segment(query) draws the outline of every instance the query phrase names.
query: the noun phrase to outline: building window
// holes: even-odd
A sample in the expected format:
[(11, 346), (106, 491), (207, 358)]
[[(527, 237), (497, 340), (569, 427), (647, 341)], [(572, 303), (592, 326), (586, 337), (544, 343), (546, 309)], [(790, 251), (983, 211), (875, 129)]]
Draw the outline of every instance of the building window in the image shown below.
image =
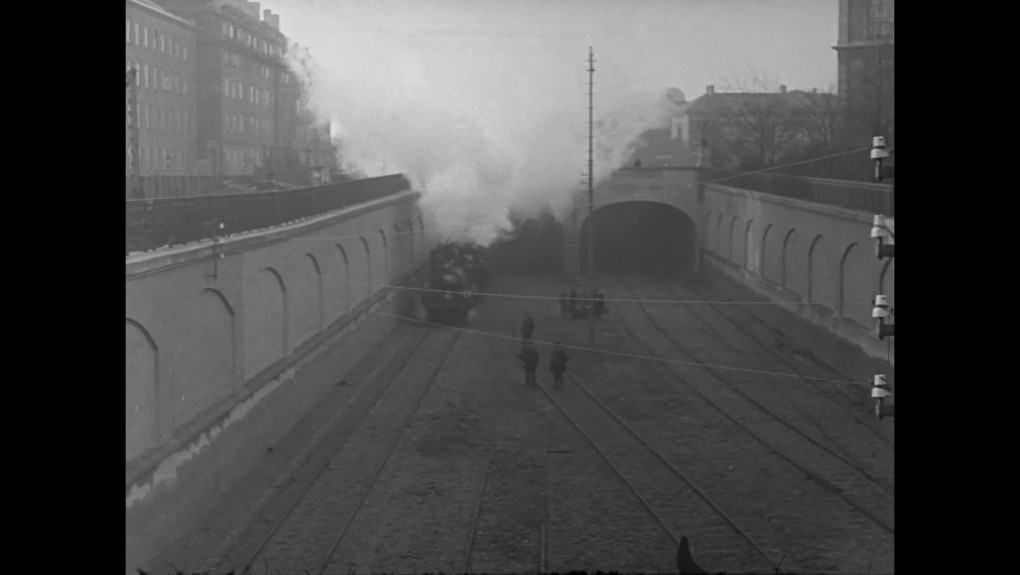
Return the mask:
[(254, 94), (255, 97), (254, 100), (256, 104), (260, 104), (260, 94), (261, 90), (256, 90)]
[(159, 129), (165, 132), (167, 128), (166, 123), (166, 110), (160, 106), (159, 113)]
[(255, 91), (254, 86), (249, 86), (249, 101), (254, 103), (255, 99), (254, 93)]
[(135, 45), (139, 45), (140, 41), (139, 26), (139, 24), (135, 23), (134, 26), (134, 43)]
[(134, 62), (134, 66), (136, 71), (136, 84), (137, 86), (141, 86), (141, 80), (140, 67), (141, 66)]
[(159, 49), (160, 51), (165, 53), (166, 49), (165, 40), (165, 35), (161, 33), (159, 33)]
[(146, 64), (144, 65), (143, 65), (144, 87), (149, 89), (150, 83), (149, 85), (149, 80), (148, 65)]
[(238, 117), (239, 123), (238, 121), (239, 131), (240, 133), (244, 133), (244, 124), (243, 117)]
[(179, 110), (175, 112), (175, 118), (176, 130), (178, 133), (182, 132), (182, 116)]
[(148, 27), (143, 27), (142, 30), (142, 43), (143, 47), (147, 48), (149, 47), (148, 38)]
[(179, 39), (174, 41), (174, 45), (175, 57), (180, 58), (181, 56), (181, 50), (180, 41)]
[(126, 43), (130, 44), (131, 40), (131, 31), (132, 25), (130, 20), (126, 20)]
[(189, 60), (188, 59), (188, 55), (187, 46), (183, 46), (182, 49), (182, 59), (185, 61)]
[(224, 78), (223, 92), (224, 96), (229, 96), (230, 90), (230, 83), (228, 78)]
[(188, 85), (186, 80), (182, 81), (182, 93), (183, 95), (187, 95), (188, 91)]
[(147, 170), (149, 167), (149, 146), (142, 146), (141, 155), (141, 160), (142, 168)]
[(139, 123), (140, 127), (148, 128), (148, 105), (144, 104), (140, 106), (140, 114)]
[(180, 78), (178, 78), (180, 77), (174, 78), (174, 89), (175, 93), (179, 94), (181, 93)]

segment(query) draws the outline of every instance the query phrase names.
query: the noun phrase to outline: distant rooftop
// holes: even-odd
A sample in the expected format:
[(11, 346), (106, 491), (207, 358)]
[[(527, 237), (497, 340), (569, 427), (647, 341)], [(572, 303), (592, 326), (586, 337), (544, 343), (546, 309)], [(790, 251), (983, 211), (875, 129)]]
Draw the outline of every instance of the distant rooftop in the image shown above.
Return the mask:
[(792, 103), (798, 100), (805, 100), (811, 98), (836, 98), (835, 94), (820, 93), (816, 91), (792, 90), (787, 91), (785, 86), (781, 86), (779, 92), (716, 92), (714, 86), (708, 86), (706, 93), (684, 106), (680, 113), (685, 114), (712, 112), (745, 102), (749, 100), (780, 96)]
[(129, 4), (133, 4), (157, 13), (161, 16), (167, 19), (176, 21), (176, 22), (191, 28), (195, 28), (196, 26), (195, 22), (184, 19), (168, 11), (156, 3), (150, 0), (125, 0)]

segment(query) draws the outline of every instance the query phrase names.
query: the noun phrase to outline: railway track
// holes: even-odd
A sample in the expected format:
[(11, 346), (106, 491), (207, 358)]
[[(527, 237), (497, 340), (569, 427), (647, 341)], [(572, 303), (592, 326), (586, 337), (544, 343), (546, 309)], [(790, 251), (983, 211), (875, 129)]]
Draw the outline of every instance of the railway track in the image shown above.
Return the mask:
[(465, 573), (471, 573), (471, 566), (472, 556), (484, 499), (485, 494), (492, 462), (492, 456), (490, 456), (485, 467), (485, 469), (479, 492), (477, 504), (472, 519), (470, 532), (465, 555), (464, 568)]
[[(762, 371), (754, 376), (754, 381), (768, 383), (769, 390), (754, 385), (745, 390), (739, 382), (748, 382), (748, 377), (718, 375), (758, 407), (805, 437), (810, 437), (803, 427), (812, 427), (821, 435), (821, 439), (809, 438), (817, 445), (855, 467), (889, 494), (894, 495), (893, 485), (880, 475), (891, 474), (892, 470), (873, 457), (871, 467), (880, 469), (870, 469), (861, 461), (862, 457), (848, 444), (850, 438), (836, 436), (846, 434), (838, 429), (832, 432), (815, 417), (811, 416), (811, 410), (822, 412), (831, 424), (849, 424), (844, 417), (845, 410), (832, 411), (832, 402), (813, 402), (809, 407), (786, 389), (795, 384), (799, 378), (774, 376), (767, 373), (786, 373), (790, 369), (789, 365), (770, 358), (776, 354), (765, 349), (754, 354), (743, 353), (733, 341), (734, 334), (722, 332), (728, 325), (685, 303), (682, 309), (705, 327), (705, 331), (732, 352), (726, 361), (740, 367)], [(874, 433), (868, 433), (872, 440), (868, 450), (876, 455), (880, 447), (884, 452), (889, 445), (874, 440)], [(684, 301), (670, 285), (655, 283), (655, 289), (664, 289), (676, 300)], [(703, 363), (710, 363), (703, 356), (686, 349), (696, 360)], [(676, 344), (682, 336), (667, 334)], [(662, 327), (660, 320), (652, 319), (654, 323)], [(750, 339), (753, 345), (760, 346), (756, 340)], [(859, 444), (862, 438), (856, 438)]]
[[(826, 385), (820, 379), (834, 377), (828, 374), (824, 375), (800, 357), (802, 364), (793, 361), (774, 351), (774, 347), (746, 327), (729, 312), (725, 312), (710, 302), (702, 311), (695, 306), (686, 306), (703, 324), (710, 327), (732, 350), (737, 351), (731, 340), (746, 340), (764, 352), (749, 362), (762, 366), (763, 370), (785, 372), (800, 377), (777, 378), (769, 375), (762, 379), (772, 382), (772, 387), (792, 404), (847, 457), (863, 467), (863, 459), (870, 459), (873, 474), (892, 494), (894, 487), (892, 479), (894, 446), (881, 429), (876, 429), (874, 419), (864, 415), (865, 419), (856, 413), (851, 403), (859, 403), (866, 395), (866, 387), (857, 388), (857, 396), (853, 397), (844, 389), (848, 384), (835, 383)], [(674, 285), (664, 284), (664, 288), (676, 299), (691, 299), (687, 294), (692, 294), (699, 299), (705, 299), (701, 293), (687, 286), (682, 286), (683, 293), (678, 294)], [(833, 388), (842, 396), (839, 400), (822, 388)], [(838, 380), (847, 381), (847, 376), (837, 375)], [(855, 432), (862, 430), (867, 433), (863, 437)]]
[[(694, 298), (676, 292), (676, 285), (667, 282), (664, 287), (670, 291), (676, 300), (698, 299), (706, 302), (705, 304), (717, 317), (763, 350), (766, 356), (785, 367), (789, 372), (803, 377), (817, 380), (821, 378), (845, 381), (850, 378), (819, 361), (809, 352), (795, 349), (791, 351), (800, 363), (792, 361), (782, 354), (770, 351), (781, 339), (781, 334), (749, 310), (733, 311), (708, 301), (702, 292), (692, 285), (683, 284), (681, 291), (693, 294)], [(829, 404), (844, 411), (857, 423), (890, 449), (894, 448), (894, 443), (874, 423), (873, 419), (869, 417), (870, 410), (864, 410), (863, 418), (853, 408), (853, 403), (860, 403), (862, 395), (849, 392), (844, 384), (821, 385), (825, 382), (802, 380), (813, 393), (821, 396)], [(691, 306), (691, 311), (697, 315), (707, 324), (706, 314)], [(753, 323), (754, 328), (749, 328), (740, 321), (744, 316)], [(769, 335), (758, 335), (763, 332), (772, 332), (772, 342)], [(826, 387), (834, 391), (837, 397), (825, 391)], [(803, 354), (809, 355), (813, 361), (803, 359)]]
[[(682, 471), (674, 465), (587, 389), (575, 375), (567, 373), (577, 391), (566, 386), (551, 393), (542, 386), (537, 386), (551, 403), (588, 442), (623, 482), (662, 530), (678, 544), (682, 535), (696, 533), (699, 549), (711, 550), (698, 555), (715, 569), (723, 569), (728, 572), (773, 572), (777, 564), (773, 558), (776, 550), (767, 550), (760, 544)], [(546, 540), (543, 544), (543, 569), (547, 568)]]
[[(698, 372), (709, 376), (698, 381), (718, 382), (724, 386), (693, 385), (689, 377), (680, 376), (674, 363), (664, 362), (675, 376), (728, 420), (810, 479), (850, 506), (876, 526), (889, 535), (894, 535), (893, 514), (893, 496), (884, 486), (874, 480), (867, 471), (833, 451), (770, 411), (743, 392), (716, 369), (705, 365), (706, 361), (662, 327), (642, 302), (635, 302), (646, 321), (674, 351), (679, 351), (689, 363), (700, 364)], [(633, 337), (651, 356), (663, 359), (648, 344), (627, 326)], [(747, 425), (733, 416), (735, 412), (755, 421)], [(622, 287), (634, 299), (641, 299), (623, 282)]]
[[(270, 513), (271, 527), (259, 536), (249, 532), (250, 540), (260, 541), (255, 547), (237, 551), (232, 572), (245, 573), (261, 563), (275, 566), (273, 544), (281, 541), (286, 547), (286, 542), (321, 539), (324, 531), (333, 528), (332, 535), (326, 544), (316, 546), (324, 549), (317, 561), (315, 570), (307, 572), (322, 575), (330, 565), (337, 549), (399, 443), (409, 422), (417, 412), (462, 332), (442, 329), (430, 329), (410, 354), (394, 365), (391, 371), (394, 375), (384, 388), (359, 415), (356, 423), (338, 443), (323, 442), (322, 450), (326, 456), (312, 457), (315, 465), (307, 465), (302, 476), (291, 479), (291, 485), (296, 485), (286, 497), (278, 497)], [(414, 405), (400, 420), (399, 429), (388, 448), (382, 462), (378, 463), (374, 473), (366, 482), (342, 525), (335, 522), (338, 509), (333, 505), (315, 505), (309, 502), (309, 495), (320, 485), (342, 450), (350, 444), (350, 439), (376, 412), (382, 399), (411, 362), (424, 347), (432, 351), (442, 350), (436, 356), (435, 366), (419, 394)], [(382, 413), (379, 424), (392, 430), (398, 428), (386, 424), (387, 418)], [(306, 562), (314, 559), (305, 554), (301, 554)], [(310, 533), (299, 533), (310, 530), (319, 537), (312, 537)], [(374, 460), (378, 454), (370, 454)]]
[[(892, 485), (884, 479), (865, 467), (846, 445), (835, 437), (794, 398), (783, 388), (796, 378), (786, 378), (781, 382), (774, 381), (779, 377), (764, 373), (750, 374), (745, 372), (738, 375), (723, 374), (721, 370), (709, 370), (718, 378), (758, 408), (820, 448), (851, 466), (892, 496), (894, 492)], [(708, 321), (691, 306), (685, 304), (685, 308), (698, 320), (715, 339), (732, 352), (725, 361), (744, 369), (783, 374), (784, 367), (775, 363), (763, 365), (769, 352), (761, 352), (751, 364), (727, 337), (719, 332), (719, 328)], [(699, 363), (712, 364), (706, 357), (691, 350), (691, 346), (685, 346), (680, 340), (686, 336), (669, 332), (658, 319), (654, 318), (641, 303), (646, 315), (659, 332)], [(804, 427), (813, 427), (822, 437), (818, 440), (793, 421), (800, 421)], [(763, 390), (760, 386), (748, 385), (760, 381), (768, 382), (770, 390)], [(626, 283), (622, 282), (629, 293), (636, 295)], [(669, 289), (671, 296), (676, 298), (676, 293)], [(839, 416), (830, 412), (829, 416), (834, 418)]]

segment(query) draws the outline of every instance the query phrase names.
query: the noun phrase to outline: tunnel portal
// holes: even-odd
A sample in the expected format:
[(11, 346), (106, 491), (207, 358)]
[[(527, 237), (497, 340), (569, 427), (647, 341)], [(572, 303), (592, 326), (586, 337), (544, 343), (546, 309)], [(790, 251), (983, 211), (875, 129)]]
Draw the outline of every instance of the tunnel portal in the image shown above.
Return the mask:
[[(665, 276), (688, 276), (694, 272), (696, 257), (696, 229), (694, 223), (686, 213), (670, 205), (653, 202), (622, 202), (599, 208), (593, 214), (595, 222), (595, 272)], [(580, 269), (583, 274), (588, 272), (589, 220), (585, 218), (580, 231)]]

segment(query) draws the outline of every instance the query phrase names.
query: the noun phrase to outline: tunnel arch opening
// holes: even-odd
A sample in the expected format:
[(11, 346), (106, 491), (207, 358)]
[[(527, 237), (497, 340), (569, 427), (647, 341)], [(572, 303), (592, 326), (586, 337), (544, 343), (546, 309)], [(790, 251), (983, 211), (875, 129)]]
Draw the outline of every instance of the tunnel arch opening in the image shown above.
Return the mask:
[[(594, 272), (687, 277), (694, 273), (696, 265), (697, 245), (697, 231), (695, 222), (683, 211), (671, 205), (655, 202), (635, 201), (615, 203), (596, 209), (592, 216), (595, 222), (594, 257)], [(579, 232), (580, 269), (583, 274), (588, 272), (589, 217), (585, 217)]]

